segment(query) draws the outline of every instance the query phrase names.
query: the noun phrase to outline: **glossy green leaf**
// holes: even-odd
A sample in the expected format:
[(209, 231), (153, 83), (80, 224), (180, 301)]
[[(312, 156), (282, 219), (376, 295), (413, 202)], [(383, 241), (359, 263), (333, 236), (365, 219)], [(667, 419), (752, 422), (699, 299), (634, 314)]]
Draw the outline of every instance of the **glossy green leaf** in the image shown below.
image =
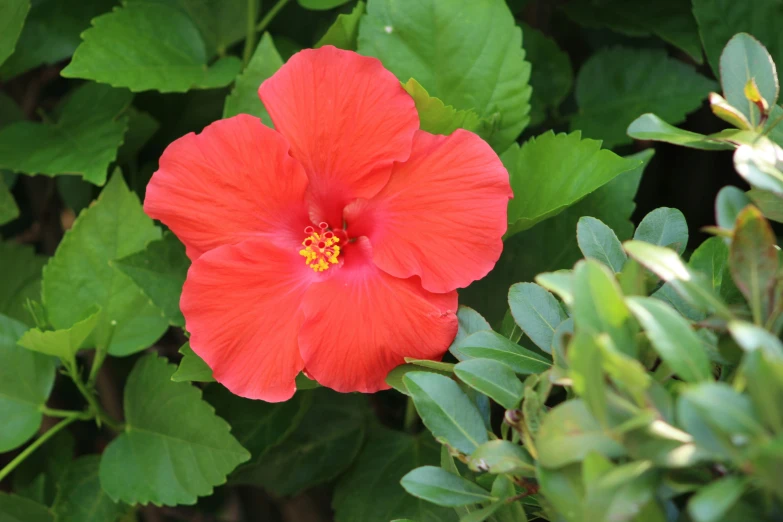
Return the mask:
[(474, 483), (435, 466), (422, 466), (405, 475), (401, 480), (402, 487), (410, 494), (441, 506), (454, 507), (496, 500), (489, 492)]
[[(359, 28), (358, 53), (376, 57), (403, 82), (413, 77), (433, 96), (458, 109), (466, 110), (473, 109), (483, 118), (492, 119), (502, 114), (496, 130), (488, 141), (496, 151), (504, 151), (512, 144), (529, 122), (531, 88), (528, 84), (531, 70), (522, 47), (522, 34), (505, 2), (501, 0), (443, 2), (439, 0), (377, 0), (369, 3)], [(447, 25), (441, 20), (452, 20)], [(457, 11), (460, 17), (452, 16)], [(479, 40), (483, 45), (474, 45)]]
[(0, 492), (0, 522), (54, 522), (53, 515), (45, 505), (33, 501), (16, 495)]
[(463, 360), (467, 357), (459, 351), (460, 345), (470, 334), (485, 330), (491, 331), (492, 327), (480, 314), (471, 308), (460, 304), (457, 311), (458, 327), (457, 335), (448, 350), (459, 360)]
[(776, 246), (776, 237), (771, 227), (755, 206), (747, 206), (738, 216), (733, 240), (731, 244), (729, 262), (734, 282), (747, 299), (755, 318), (760, 318), (768, 305), (768, 293), (775, 284), (779, 261)]
[(652, 244), (671, 248), (680, 254), (684, 253), (688, 240), (688, 227), (684, 216), (681, 211), (671, 208), (661, 207), (647, 214), (639, 224), (634, 234), (633, 240), (644, 241)]
[(132, 280), (110, 265), (112, 261), (142, 250), (148, 242), (160, 239), (160, 231), (144, 213), (136, 195), (129, 191), (120, 173), (115, 173), (95, 203), (80, 215), (59, 245), (55, 255), (44, 268), (43, 283), (43, 299), (49, 321), (57, 329), (67, 329), (100, 306), (100, 317), (93, 339), (96, 347), (109, 349), (109, 353), (119, 356), (127, 355), (148, 347), (162, 335), (168, 324), (160, 309), (153, 305)]
[(31, 326), (35, 325), (31, 315), (25, 306), (28, 299), (40, 300), (41, 280), (41, 273), (46, 261), (45, 257), (36, 255), (32, 247), (20, 245), (12, 242), (0, 242), (0, 264), (3, 268), (3, 273), (8, 277), (0, 277), (0, 313)]
[(477, 447), (489, 439), (478, 411), (467, 396), (452, 379), (441, 375), (423, 372), (409, 372), (404, 376), (403, 380), (412, 397), (417, 410), (424, 423), (436, 438), (444, 440), (451, 446), (463, 453), (469, 454)]
[(416, 436), (375, 426), (370, 432), (367, 442), (350, 470), (340, 478), (335, 491), (333, 502), (336, 522), (366, 522), (372, 520), (386, 521), (404, 517), (413, 517), (416, 521), (455, 522), (457, 517), (453, 510), (443, 509), (433, 504), (410, 495), (401, 487), (400, 480), (406, 473), (419, 466), (439, 464), (440, 447), (426, 432)]
[(778, 75), (772, 58), (762, 44), (752, 36), (746, 33), (739, 33), (731, 38), (721, 53), (720, 64), (720, 72), (723, 95), (729, 104), (740, 111), (753, 126), (759, 124), (761, 115), (758, 107), (746, 97), (745, 88), (749, 81), (754, 81), (762, 97), (770, 107), (776, 104), (779, 92)]
[(13, 53), (18, 39), (21, 33), (25, 20), (30, 9), (30, 0), (8, 0), (0, 6), (0, 66)]
[(56, 360), (48, 356), (27, 350), (16, 344), (26, 329), (25, 325), (0, 314), (0, 381), (0, 416), (3, 420), (3, 428), (0, 432), (0, 453), (9, 451), (23, 444), (37, 432), (42, 422), (41, 408), (46, 402), (54, 384)]
[(626, 130), (632, 121), (644, 113), (654, 112), (664, 120), (675, 124), (684, 120), (686, 115), (699, 107), (710, 91), (715, 91), (717, 84), (696, 72), (692, 66), (668, 57), (664, 50), (613, 48), (595, 53), (583, 66), (577, 76), (575, 92), (579, 111), (571, 121), (571, 129), (580, 129), (587, 137), (603, 140), (605, 147), (610, 148), (632, 141), (626, 134)]
[(584, 402), (578, 398), (563, 403), (555, 407), (546, 414), (536, 438), (536, 444), (540, 465), (549, 468), (559, 468), (571, 463), (580, 461), (589, 453), (594, 451), (610, 458), (623, 456), (626, 451), (624, 447), (605, 433), (596, 419), (592, 416)]
[(580, 249), (586, 258), (592, 258), (601, 262), (616, 273), (621, 271), (627, 259), (626, 255), (619, 240), (613, 230), (596, 218), (587, 216), (580, 218), (577, 224), (577, 240)]
[(97, 185), (105, 184), (108, 167), (115, 159), (128, 125), (128, 117), (124, 113), (132, 98), (130, 92), (88, 82), (76, 90), (63, 104), (57, 123), (42, 123), (22, 121), (9, 125), (0, 130), (0, 168), (30, 174), (44, 174), (52, 176), (63, 174), (81, 175), (85, 180)]
[(237, 470), (231, 477), (231, 484), (248, 484), (261, 486), (279, 496), (294, 495), (310, 487), (332, 480), (349, 468), (359, 452), (365, 439), (368, 415), (366, 399), (360, 395), (339, 394), (327, 389), (311, 390), (313, 407), (309, 409), (301, 423), (284, 442), (265, 453), (263, 457)]
[(439, 99), (431, 96), (414, 78), (410, 78), (402, 87), (413, 97), (420, 120), (420, 129), (435, 134), (449, 135), (455, 130), (459, 128), (475, 131), (479, 129), (481, 120), (476, 112), (472, 110), (458, 110), (451, 106), (447, 106)]
[(468, 467), (475, 472), (488, 472), (494, 474), (509, 474), (523, 476), (535, 476), (535, 465), (529, 453), (521, 446), (506, 440), (493, 440), (480, 445), (468, 459)]
[(500, 157), (509, 171), (511, 184), (516, 197), (509, 201), (508, 221), (510, 225), (506, 237), (528, 229), (543, 220), (556, 215), (621, 174), (631, 171), (639, 166), (640, 161), (620, 157), (608, 150), (601, 150), (601, 142), (583, 138), (579, 131), (568, 134), (555, 134), (551, 131), (525, 142), (521, 148), (514, 145)]
[(627, 135), (635, 139), (659, 141), (681, 146), (703, 150), (726, 150), (735, 148), (732, 144), (721, 141), (714, 137), (708, 136), (677, 128), (667, 123), (653, 113), (645, 113), (633, 120), (627, 128)]
[(521, 25), (524, 36), (524, 46), (528, 59), (532, 65), (530, 83), (533, 88), (533, 93), (530, 101), (531, 105), (531, 125), (536, 125), (544, 120), (547, 110), (557, 108), (571, 91), (573, 84), (573, 71), (568, 54), (561, 50), (556, 42), (534, 28), (522, 23)]
[(715, 204), (717, 226), (729, 230), (733, 230), (738, 214), (751, 202), (745, 192), (738, 188), (733, 186), (725, 186), (718, 193)]
[(460, 351), (469, 358), (485, 358), (495, 360), (508, 366), (518, 374), (524, 374), (539, 373), (547, 370), (552, 365), (545, 358), (532, 351), (522, 347), (499, 334), (491, 331), (480, 331), (467, 337), (461, 342)]
[(259, 97), (258, 90), (262, 82), (270, 77), (284, 64), (269, 33), (264, 33), (247, 67), (237, 78), (230, 94), (226, 99), (222, 117), (227, 118), (241, 113), (254, 115), (260, 118), (265, 125), (273, 127), (271, 119)]
[(100, 465), (100, 482), (105, 492), (114, 500), (129, 503), (164, 505), (194, 504), (198, 497), (211, 494), (215, 486), (225, 483), (226, 477), (237, 465), (248, 460), (251, 456), (230, 433), (230, 427), (227, 422), (216, 416), (212, 407), (202, 399), (200, 390), (188, 384), (171, 382), (175, 367), (156, 355), (151, 353), (137, 362), (128, 378), (124, 393), (125, 429), (104, 451)]
[(580, 396), (592, 414), (602, 425), (606, 425), (608, 416), (607, 393), (603, 370), (602, 352), (601, 348), (592, 335), (579, 331), (572, 339), (568, 346), (568, 363), (574, 391)]
[(180, 296), (190, 263), (185, 251), (184, 245), (171, 233), (167, 231), (160, 240), (153, 241), (147, 244), (144, 250), (132, 254), (112, 262), (113, 266), (130, 278), (155, 305), (162, 310), (172, 325), (184, 327), (185, 321), (179, 307)]
[(516, 283), (509, 289), (508, 298), (511, 313), (516, 323), (535, 344), (544, 351), (550, 353), (553, 334), (558, 325), (568, 317), (561, 306), (551, 293), (534, 283)]
[(688, 512), (695, 522), (720, 522), (726, 513), (745, 491), (746, 483), (742, 477), (728, 476), (709, 484), (699, 490), (690, 498), (687, 508)]
[(177, 382), (214, 382), (211, 368), (193, 351), (188, 341), (179, 349), (179, 353), (183, 356), (177, 369), (172, 376), (172, 381)]
[(83, 42), (76, 51), (71, 62), (61, 73), (64, 77), (88, 79), (118, 87), (125, 87), (135, 92), (155, 89), (162, 92), (184, 92), (192, 88), (214, 88), (224, 86), (232, 82), (240, 67), (240, 61), (234, 57), (225, 57), (210, 65), (205, 43), (198, 28), (186, 14), (175, 7), (155, 2), (130, 2), (121, 8), (92, 20), (92, 27), (82, 34)]
[(454, 367), (454, 371), (461, 380), (476, 390), (486, 395), (505, 408), (510, 409), (518, 407), (524, 392), (522, 383), (510, 367), (502, 363), (489, 359), (472, 359), (459, 363)]
[(659, 355), (680, 378), (687, 382), (712, 381), (712, 371), (709, 359), (701, 344), (700, 340), (686, 319), (665, 303), (656, 299), (641, 297), (630, 297), (625, 300), (645, 331), (653, 347)]
[(116, 503), (103, 491), (99, 478), (99, 468), (101, 459), (99, 455), (89, 455), (78, 458), (69, 464), (59, 481), (57, 494), (52, 509), (57, 522), (115, 522), (123, 515), (130, 511), (130, 506), (122, 503)]
[(85, 342), (96, 328), (100, 315), (100, 311), (95, 311), (84, 319), (76, 323), (71, 327), (67, 329), (44, 331), (38, 328), (34, 328), (24, 333), (18, 342), (19, 345), (31, 350), (48, 355), (54, 356), (68, 362), (75, 362), (75, 356), (80, 348), (86, 348)]
[(339, 14), (334, 22), (314, 46), (315, 49), (326, 45), (332, 45), (338, 48), (348, 50), (356, 50), (359, 26), (360, 19), (365, 12), (366, 3), (360, 0), (349, 14)]

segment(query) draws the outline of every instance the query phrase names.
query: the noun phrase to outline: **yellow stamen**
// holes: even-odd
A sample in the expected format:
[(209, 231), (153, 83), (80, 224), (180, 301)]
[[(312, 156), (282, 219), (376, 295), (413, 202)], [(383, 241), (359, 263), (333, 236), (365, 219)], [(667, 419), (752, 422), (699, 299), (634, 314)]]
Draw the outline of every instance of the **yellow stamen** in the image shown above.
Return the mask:
[(319, 233), (315, 231), (303, 241), (303, 249), (298, 252), (305, 258), (305, 263), (316, 272), (323, 272), (339, 262), (340, 246), (337, 245), (339, 238), (331, 233)]

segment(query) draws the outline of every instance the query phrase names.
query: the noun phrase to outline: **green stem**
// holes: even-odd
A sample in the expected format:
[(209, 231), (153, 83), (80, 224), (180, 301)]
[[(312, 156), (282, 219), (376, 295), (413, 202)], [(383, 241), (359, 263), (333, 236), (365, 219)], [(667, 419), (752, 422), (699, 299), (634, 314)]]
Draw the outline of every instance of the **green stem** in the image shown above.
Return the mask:
[(105, 412), (99, 403), (95, 394), (90, 391), (83, 381), (77, 370), (75, 365), (71, 366), (69, 365), (67, 369), (72, 380), (89, 405), (89, 410), (93, 415), (99, 428), (103, 422), (110, 428), (116, 431), (122, 431), (124, 428), (122, 424), (115, 421)]
[(243, 55), (243, 60), (242, 69), (246, 68), (252, 56), (255, 47), (256, 39), (256, 35), (255, 22), (258, 14), (257, 11), (258, 5), (256, 0), (247, 0), (247, 18), (246, 37)]
[(37, 439), (0, 471), (0, 482), (7, 476), (20, 464), (36, 450), (52, 437), (72, 423), (80, 419), (78, 416), (72, 416), (61, 421), (52, 428)]
[(407, 433), (413, 433), (419, 418), (412, 397), (407, 397), (406, 407), (404, 421), (404, 428)]
[(278, 0), (277, 2), (263, 18), (256, 27), (256, 31), (260, 32), (264, 31), (281, 9), (287, 4), (289, 0)]
[(69, 418), (73, 417), (79, 420), (89, 420), (94, 416), (88, 411), (64, 410), (57, 409), (53, 409), (43, 406), (39, 410), (45, 415), (51, 417)]

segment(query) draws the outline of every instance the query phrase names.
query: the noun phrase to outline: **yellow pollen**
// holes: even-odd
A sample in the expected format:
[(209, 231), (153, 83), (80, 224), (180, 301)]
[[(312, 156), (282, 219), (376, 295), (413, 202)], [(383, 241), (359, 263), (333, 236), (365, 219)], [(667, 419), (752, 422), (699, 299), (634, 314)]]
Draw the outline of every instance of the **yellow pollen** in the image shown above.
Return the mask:
[(314, 232), (304, 240), (302, 244), (304, 248), (298, 253), (305, 258), (305, 263), (316, 272), (322, 272), (328, 269), (333, 265), (339, 263), (338, 258), (340, 253), (339, 238), (332, 234), (331, 237), (326, 237), (327, 233), (322, 232)]

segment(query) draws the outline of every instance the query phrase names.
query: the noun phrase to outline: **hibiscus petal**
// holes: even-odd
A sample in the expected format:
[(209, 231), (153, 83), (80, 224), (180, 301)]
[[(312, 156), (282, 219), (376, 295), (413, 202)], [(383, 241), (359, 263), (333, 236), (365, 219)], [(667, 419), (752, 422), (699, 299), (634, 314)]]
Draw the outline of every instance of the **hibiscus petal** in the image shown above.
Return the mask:
[(252, 240), (233, 245), (222, 246), (205, 253), (192, 264), (185, 283), (180, 304), (185, 317), (192, 349), (212, 368), (215, 379), (237, 395), (274, 402), (288, 400), (295, 391), (294, 379), (304, 365), (297, 344), (297, 335), (304, 319), (300, 306), (308, 286), (315, 280), (314, 272), (305, 266), (302, 257), (292, 250), (282, 250), (263, 241)]
[(416, 275), (421, 277), (423, 288), (433, 292), (445, 292), (464, 287), (486, 275), (494, 266), (503, 249), (502, 237), (507, 227), (507, 202), (512, 195), (507, 171), (489, 145), (474, 134), (463, 130), (458, 130), (449, 136), (437, 136), (421, 131), (415, 135), (413, 149), (407, 162), (395, 165), (389, 183), (372, 199), (355, 201), (345, 209), (349, 237), (367, 236), (372, 244), (374, 261), (382, 270), (396, 277), (406, 278)]
[(389, 388), (384, 379), (389, 371), (404, 362), (404, 357), (440, 360), (457, 333), (457, 293), (437, 294), (428, 292), (421, 287), (418, 278), (400, 279), (389, 275), (375, 267), (371, 260), (371, 247), (365, 237), (345, 247), (343, 265), (329, 278), (310, 287), (302, 304), (306, 319), (299, 337), (300, 350), (308, 373), (323, 385), (341, 392), (372, 392)]
[(302, 163), (310, 179), (311, 196), (316, 208), (313, 217), (315, 222), (325, 221), (335, 226), (341, 225), (341, 212), (346, 203), (355, 198), (372, 196), (387, 182), (391, 163), (408, 159), (413, 135), (420, 123), (413, 101), (393, 74), (385, 69), (379, 60), (329, 46), (314, 50), (305, 50), (293, 55), (280, 70), (260, 86), (259, 94), (277, 129), (291, 143), (291, 154)]
[(144, 209), (148, 215), (165, 223), (187, 247), (188, 256), (192, 259), (218, 246), (237, 243), (250, 238), (262, 237), (276, 244), (287, 247), (303, 241), (303, 228), (309, 224), (304, 197), (308, 180), (301, 166), (289, 154), (289, 146), (280, 134), (262, 124), (259, 119), (248, 115), (239, 115), (210, 124), (198, 135), (191, 133), (170, 144), (161, 157), (159, 170), (155, 172), (147, 188)]

